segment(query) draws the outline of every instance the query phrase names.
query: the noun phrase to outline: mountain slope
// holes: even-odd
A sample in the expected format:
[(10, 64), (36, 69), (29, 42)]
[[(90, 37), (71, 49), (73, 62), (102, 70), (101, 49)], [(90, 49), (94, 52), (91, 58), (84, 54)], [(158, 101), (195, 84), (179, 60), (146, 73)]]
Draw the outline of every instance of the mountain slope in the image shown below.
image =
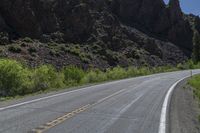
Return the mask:
[(0, 6), (0, 43), (2, 44), (0, 54), (4, 57), (9, 57), (24, 60), (29, 64), (33, 66), (45, 63), (53, 64), (59, 67), (64, 65), (73, 64), (88, 67), (92, 66), (102, 68), (119, 65), (123, 66), (134, 65), (138, 66), (143, 65), (149, 65), (153, 66), (171, 64), (176, 64), (184, 61), (191, 55), (193, 31), (188, 19), (185, 19), (180, 7), (178, 0), (173, 0), (166, 6), (162, 0), (25, 0), (2, 0)]

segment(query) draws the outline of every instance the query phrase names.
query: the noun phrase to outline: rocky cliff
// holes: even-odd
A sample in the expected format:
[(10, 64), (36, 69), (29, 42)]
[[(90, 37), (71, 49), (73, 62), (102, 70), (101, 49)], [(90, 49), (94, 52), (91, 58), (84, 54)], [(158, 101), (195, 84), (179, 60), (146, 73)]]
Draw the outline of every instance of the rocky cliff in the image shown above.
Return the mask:
[(126, 23), (138, 27), (150, 35), (154, 35), (161, 38), (168, 40), (181, 47), (187, 49), (191, 50), (192, 48), (192, 34), (193, 34), (190, 26), (188, 22), (184, 20), (183, 15), (183, 14), (180, 7), (179, 0), (170, 0), (169, 4), (166, 6), (162, 0), (123, 0), (119, 1), (114, 5), (119, 5), (118, 9), (115, 6), (114, 10), (121, 19)]
[[(193, 31), (188, 19), (185, 19), (178, 0), (170, 0), (169, 4), (165, 5), (163, 0), (1, 0), (0, 9), (0, 43), (4, 46), (1, 46), (1, 56), (15, 58), (24, 60), (31, 64), (50, 63), (55, 64), (60, 66), (70, 64), (75, 64), (87, 66), (106, 67), (118, 65), (128, 66), (129, 65), (149, 65), (154, 66), (158, 65), (175, 64), (185, 61), (191, 55)], [(34, 52), (29, 51), (34, 48)], [(196, 28), (200, 27), (197, 23)]]

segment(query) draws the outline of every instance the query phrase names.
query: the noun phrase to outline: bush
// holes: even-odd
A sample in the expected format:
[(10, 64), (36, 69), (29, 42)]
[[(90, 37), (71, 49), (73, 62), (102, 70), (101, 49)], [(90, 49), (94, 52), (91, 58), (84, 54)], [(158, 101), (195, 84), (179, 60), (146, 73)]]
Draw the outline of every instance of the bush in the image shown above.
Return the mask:
[(106, 73), (103, 72), (98, 69), (94, 70), (92, 70), (88, 71), (88, 72), (84, 77), (81, 82), (84, 83), (89, 83), (102, 82), (110, 79), (107, 78), (107, 77)]
[(61, 73), (56, 71), (52, 66), (48, 65), (44, 65), (42, 66), (41, 66), (37, 68), (33, 71), (33, 77), (32, 77), (34, 82), (34, 86), (35, 92), (38, 91), (44, 90), (52, 88), (59, 88), (64, 87), (64, 75)]
[(4, 51), (1, 47), (0, 49), (0, 53), (2, 53)]
[(0, 59), (0, 96), (13, 96), (19, 94), (24, 94), (28, 92), (29, 91), (28, 88), (31, 84), (31, 79), (30, 81), (29, 74), (30, 74), (28, 70), (24, 68), (21, 64), (13, 60)]
[(138, 69), (138, 75), (142, 75), (140, 76), (144, 75), (148, 75), (151, 74), (150, 68), (146, 67), (142, 67)]
[(59, 52), (57, 50), (53, 49), (52, 48), (49, 52), (50, 55), (55, 57), (56, 55), (57, 57), (60, 56)]
[(29, 53), (32, 53), (30, 54), (35, 53), (37, 52), (37, 49), (34, 47), (29, 47), (31, 48), (28, 48)]
[[(138, 68), (136, 67), (129, 67), (126, 69), (119, 66), (111, 69), (108, 69), (104, 72), (98, 69), (92, 69), (85, 71), (82, 69), (75, 66), (71, 66), (65, 67), (60, 71), (58, 71), (53, 67), (49, 65), (43, 65), (33, 69), (24, 66), (20, 63), (16, 61), (12, 60), (4, 59), (0, 59), (0, 96), (10, 96), (23, 95), (40, 91), (42, 91), (54, 88), (60, 88), (84, 84), (90, 83), (94, 83), (112, 80), (116, 80), (125, 78), (138, 76), (161, 72), (165, 72), (172, 71), (180, 69), (196, 68), (200, 68), (200, 63), (195, 64), (191, 61), (186, 62), (188, 63), (178, 64), (177, 67), (170, 66), (154, 67), (155, 68), (143, 67)], [(194, 76), (189, 82), (194, 88), (194, 95), (200, 99), (200, 76)]]
[(82, 69), (74, 66), (67, 66), (69, 67), (65, 67), (62, 71), (64, 75), (65, 83), (66, 85), (70, 85), (79, 84), (81, 80), (84, 76), (85, 73), (84, 72)]
[(184, 65), (180, 63), (177, 65), (178, 70), (179, 69), (180, 70), (184, 70)]
[(28, 43), (32, 43), (33, 41), (31, 38), (27, 37), (23, 38), (23, 41)]
[(118, 66), (119, 67), (116, 67), (112, 69), (108, 69), (106, 72), (108, 79), (113, 80), (125, 78), (127, 77), (127, 73), (126, 70)]
[(187, 66), (187, 69), (194, 69), (195, 67), (195, 65), (193, 61), (192, 60), (188, 60), (188, 62), (186, 62)]
[(18, 46), (9, 46), (8, 50), (11, 52), (16, 53), (20, 53), (21, 52), (21, 48)]
[(198, 75), (199, 76), (194, 76), (193, 78), (189, 80), (189, 84), (194, 88), (194, 92), (193, 90), (195, 96), (198, 97), (199, 101), (200, 99), (200, 76)]
[(84, 51), (83, 48), (79, 47), (81, 46), (77, 44), (78, 45), (73, 44), (75, 45), (72, 45), (68, 47), (63, 48), (64, 51), (72, 54), (79, 57), (82, 62), (85, 63), (89, 63), (91, 58), (92, 58), (91, 54), (89, 54), (89, 53)]
[(139, 72), (138, 68), (134, 67), (129, 67), (127, 70), (127, 76), (129, 77), (133, 77), (141, 75), (140, 74), (140, 70)]

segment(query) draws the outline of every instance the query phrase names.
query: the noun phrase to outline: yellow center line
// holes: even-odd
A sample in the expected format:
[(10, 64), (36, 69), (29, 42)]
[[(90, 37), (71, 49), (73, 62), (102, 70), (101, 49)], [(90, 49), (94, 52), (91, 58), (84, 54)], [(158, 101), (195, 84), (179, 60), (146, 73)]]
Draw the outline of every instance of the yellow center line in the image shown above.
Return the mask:
[(105, 101), (110, 98), (115, 96), (125, 91), (127, 89), (122, 89), (124, 90), (121, 90), (109, 96), (104, 98), (93, 104), (88, 104), (82, 107), (72, 111), (72, 112), (64, 114), (63, 116), (57, 118), (52, 121), (50, 121), (30, 131), (32, 132), (29, 133), (42, 133), (60, 124), (76, 115), (81, 113), (82, 112), (83, 112), (92, 107)]
[(47, 123), (36, 128), (31, 131), (31, 133), (42, 133), (50, 129), (51, 128), (56, 126), (70, 118), (88, 109), (91, 105), (89, 104), (87, 105), (86, 105), (69, 113), (62, 115), (64, 116), (59, 117), (52, 121), (48, 122)]

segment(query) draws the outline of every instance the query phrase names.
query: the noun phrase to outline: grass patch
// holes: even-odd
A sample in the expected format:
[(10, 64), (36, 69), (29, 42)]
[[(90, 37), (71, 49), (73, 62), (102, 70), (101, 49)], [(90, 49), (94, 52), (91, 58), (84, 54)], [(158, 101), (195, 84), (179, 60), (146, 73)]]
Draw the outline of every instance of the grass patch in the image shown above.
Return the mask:
[[(193, 76), (188, 82), (193, 88), (194, 99), (195, 97), (199, 102), (200, 104), (200, 75), (195, 75), (197, 76)], [(198, 117), (198, 121), (200, 122), (200, 114)]]
[(199, 101), (200, 99), (200, 75), (198, 75), (193, 77), (189, 80), (189, 84), (195, 89), (193, 91), (196, 98), (198, 98)]

